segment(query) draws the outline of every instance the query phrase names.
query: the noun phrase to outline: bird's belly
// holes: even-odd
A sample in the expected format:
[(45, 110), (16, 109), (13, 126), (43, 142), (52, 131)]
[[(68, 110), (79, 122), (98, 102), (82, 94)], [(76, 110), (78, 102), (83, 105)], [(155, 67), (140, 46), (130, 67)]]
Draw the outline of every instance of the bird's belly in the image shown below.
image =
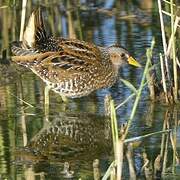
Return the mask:
[(77, 86), (72, 86), (75, 84), (72, 84), (72, 80), (68, 80), (70, 81), (62, 81), (58, 83), (47, 82), (46, 80), (46, 83), (53, 91), (63, 96), (69, 97), (72, 98), (77, 98), (89, 95), (89, 94), (98, 89), (104, 88), (112, 86), (113, 82), (111, 83), (107, 83), (101, 84), (101, 83), (97, 81), (91, 82), (91, 83), (87, 81), (88, 82), (82, 82), (76, 85)]
[(71, 77), (62, 78), (50, 81), (52, 80), (48, 79), (51, 77), (49, 75), (49, 77), (32, 69), (32, 71), (36, 73), (53, 91), (63, 96), (67, 97), (76, 98), (86, 96), (90, 94), (92, 92), (98, 89), (109, 87), (111, 87), (114, 83), (116, 79), (114, 75), (112, 74), (111, 74), (104, 76), (98, 76), (94, 77), (91, 75), (90, 75), (82, 76), (84, 75)]
[(55, 92), (63, 96), (69, 97), (72, 98), (76, 98), (86, 96), (95, 90), (97, 89), (92, 85), (92, 86), (87, 86), (87, 84), (82, 84), (76, 87), (74, 87), (69, 83), (65, 81), (66, 82), (54, 83), (47, 83), (50, 88)]

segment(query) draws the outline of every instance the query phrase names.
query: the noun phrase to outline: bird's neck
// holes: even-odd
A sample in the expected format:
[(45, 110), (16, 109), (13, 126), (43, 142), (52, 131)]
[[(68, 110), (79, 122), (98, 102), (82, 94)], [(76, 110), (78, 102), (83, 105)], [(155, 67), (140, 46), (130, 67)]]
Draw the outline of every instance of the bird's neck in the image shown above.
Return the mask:
[(116, 76), (118, 76), (119, 72), (119, 70), (121, 66), (119, 65), (112, 64), (115, 75)]

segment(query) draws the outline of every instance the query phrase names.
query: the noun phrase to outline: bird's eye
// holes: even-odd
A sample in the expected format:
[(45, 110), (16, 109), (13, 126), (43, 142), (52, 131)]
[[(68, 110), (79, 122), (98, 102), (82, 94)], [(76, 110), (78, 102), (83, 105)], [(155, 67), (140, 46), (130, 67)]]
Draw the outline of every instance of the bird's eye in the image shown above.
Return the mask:
[(121, 57), (124, 58), (125, 56), (124, 52), (123, 54), (122, 52)]

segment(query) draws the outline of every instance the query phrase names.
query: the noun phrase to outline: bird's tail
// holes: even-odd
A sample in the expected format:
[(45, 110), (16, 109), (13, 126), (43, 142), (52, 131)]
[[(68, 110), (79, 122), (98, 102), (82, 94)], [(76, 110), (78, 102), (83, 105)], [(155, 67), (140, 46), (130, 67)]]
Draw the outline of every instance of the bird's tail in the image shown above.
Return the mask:
[(23, 36), (23, 40), (22, 45), (24, 49), (35, 48), (37, 44), (43, 43), (43, 42), (46, 38), (46, 33), (43, 20), (42, 13), (40, 8), (36, 9), (38, 10), (33, 11), (30, 17), (27, 25)]

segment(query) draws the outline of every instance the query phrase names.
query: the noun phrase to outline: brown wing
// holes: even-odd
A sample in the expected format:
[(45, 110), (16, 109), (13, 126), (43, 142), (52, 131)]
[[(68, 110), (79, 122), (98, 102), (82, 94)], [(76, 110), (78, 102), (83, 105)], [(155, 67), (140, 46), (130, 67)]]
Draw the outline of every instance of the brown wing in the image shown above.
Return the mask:
[(84, 42), (77, 40), (64, 40), (61, 39), (61, 41), (59, 45), (62, 49), (63, 50), (55, 53), (53, 53), (49, 56), (44, 58), (44, 59), (39, 60), (39, 64), (37, 59), (37, 65), (33, 67), (40, 72), (43, 72), (47, 79), (53, 82), (56, 81), (62, 80), (64, 78), (66, 79), (74, 77), (74, 75), (82, 74), (88, 74), (97, 73), (98, 69), (102, 67), (101, 60), (101, 53), (100, 49), (96, 46), (92, 44)]

